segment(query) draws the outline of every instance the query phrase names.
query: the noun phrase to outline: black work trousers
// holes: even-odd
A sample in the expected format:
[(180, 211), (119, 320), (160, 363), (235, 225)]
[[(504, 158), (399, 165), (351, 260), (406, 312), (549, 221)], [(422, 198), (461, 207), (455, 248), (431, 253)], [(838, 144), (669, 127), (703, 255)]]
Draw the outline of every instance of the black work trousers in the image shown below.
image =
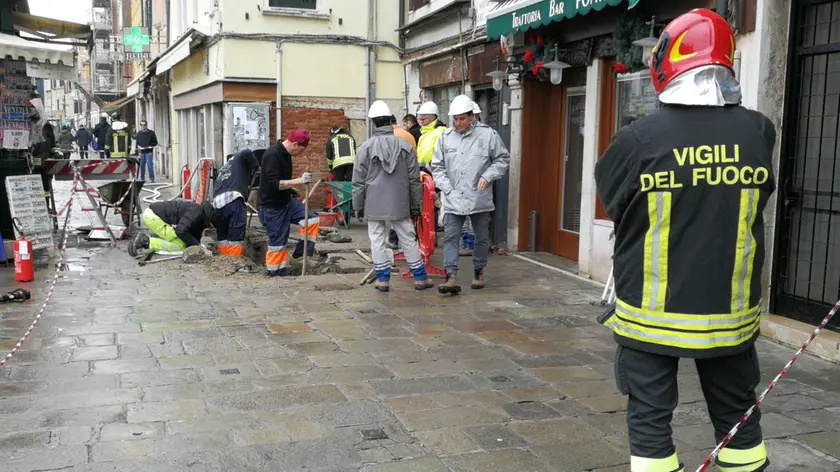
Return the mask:
[[(654, 354), (620, 346), (616, 354), (615, 367), (617, 386), (622, 394), (629, 395), (627, 417), (631, 456), (654, 459), (667, 458), (675, 453), (671, 424), (673, 413), (679, 402), (677, 379), (679, 358)], [(715, 433), (715, 440), (718, 444), (757, 400), (755, 390), (760, 380), (760, 371), (756, 349), (753, 345), (745, 352), (731, 356), (694, 360)], [(763, 442), (760, 424), (761, 413), (757, 408), (728, 445), (727, 449), (745, 450), (758, 446)], [(754, 471), (760, 471), (766, 468), (766, 463)]]
[(331, 172), (334, 181), (338, 181), (351, 182), (353, 177), (354, 164), (346, 164), (333, 168)]

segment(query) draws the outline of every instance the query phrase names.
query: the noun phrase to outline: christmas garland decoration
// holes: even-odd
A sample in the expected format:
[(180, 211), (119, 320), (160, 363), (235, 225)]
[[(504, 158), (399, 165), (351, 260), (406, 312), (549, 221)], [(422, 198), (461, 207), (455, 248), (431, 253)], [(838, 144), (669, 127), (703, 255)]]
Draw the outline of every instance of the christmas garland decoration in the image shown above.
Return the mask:
[(650, 26), (645, 24), (649, 19), (637, 11), (632, 13), (632, 11), (622, 15), (618, 20), (613, 33), (613, 44), (615, 49), (617, 62), (615, 70), (618, 73), (633, 73), (647, 68), (647, 64), (642, 59), (642, 47), (631, 44), (637, 40), (650, 36)]

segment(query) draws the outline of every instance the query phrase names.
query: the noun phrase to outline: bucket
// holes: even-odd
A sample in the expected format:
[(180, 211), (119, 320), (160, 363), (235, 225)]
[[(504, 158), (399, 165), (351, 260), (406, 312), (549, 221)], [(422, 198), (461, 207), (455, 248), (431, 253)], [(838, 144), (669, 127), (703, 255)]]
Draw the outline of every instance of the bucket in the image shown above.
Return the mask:
[(318, 212), (318, 216), (320, 220), (320, 227), (330, 227), (334, 225), (337, 218), (339, 214), (332, 212)]

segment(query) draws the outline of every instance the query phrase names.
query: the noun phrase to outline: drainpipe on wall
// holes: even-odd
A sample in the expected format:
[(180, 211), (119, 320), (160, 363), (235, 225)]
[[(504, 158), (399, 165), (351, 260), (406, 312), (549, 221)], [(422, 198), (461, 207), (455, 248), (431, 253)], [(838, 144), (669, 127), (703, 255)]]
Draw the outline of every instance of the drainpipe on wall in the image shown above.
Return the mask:
[[(376, 46), (368, 45), (367, 73), (368, 82), (367, 87), (365, 116), (376, 96), (375, 91), (376, 50)], [(375, 42), (377, 34), (377, 0), (369, 0), (369, 35), (368, 39)], [(372, 132), (370, 120), (366, 120), (366, 130), (368, 138), (372, 135)]]
[(276, 115), (275, 119), (276, 123), (276, 140), (282, 140), (282, 41), (277, 41), (276, 44)]

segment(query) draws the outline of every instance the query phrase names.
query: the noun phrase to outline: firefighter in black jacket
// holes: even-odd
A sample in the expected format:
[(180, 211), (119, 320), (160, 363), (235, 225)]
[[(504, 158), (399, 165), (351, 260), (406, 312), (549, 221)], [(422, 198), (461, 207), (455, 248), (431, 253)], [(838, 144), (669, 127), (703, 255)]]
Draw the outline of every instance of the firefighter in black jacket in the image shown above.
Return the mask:
[[(762, 114), (740, 107), (741, 91), (733, 70), (735, 40), (728, 22), (710, 10), (696, 9), (677, 18), (664, 29), (648, 63), (662, 108), (622, 128), (594, 169), (598, 191), (616, 231), (614, 267), (617, 299), (614, 314), (605, 320), (619, 345), (615, 362), (618, 389), (629, 397), (627, 411), (632, 472), (671, 472), (684, 470), (672, 442), (670, 420), (678, 402), (677, 371), (680, 357), (694, 358), (718, 443), (756, 401), (755, 389), (761, 377), (754, 343), (759, 334), (762, 287), (761, 276), (765, 254), (763, 210), (775, 187), (771, 160), (776, 134), (773, 124)], [(760, 426), (760, 414), (757, 410), (717, 458), (720, 471), (764, 471), (769, 464)]]
[(328, 166), (331, 171), (334, 181), (344, 181), (348, 182), (352, 181), (354, 165), (356, 158), (356, 143), (354, 138), (342, 127), (333, 127), (326, 148), (326, 153)]
[(210, 226), (214, 218), (214, 208), (210, 202), (198, 203), (191, 200), (181, 199), (152, 203), (143, 213), (143, 222), (157, 237), (150, 238), (142, 232), (137, 235), (129, 248), (129, 254), (136, 257), (139, 252), (146, 250), (157, 252), (181, 252), (187, 247), (199, 245), (204, 229)]

